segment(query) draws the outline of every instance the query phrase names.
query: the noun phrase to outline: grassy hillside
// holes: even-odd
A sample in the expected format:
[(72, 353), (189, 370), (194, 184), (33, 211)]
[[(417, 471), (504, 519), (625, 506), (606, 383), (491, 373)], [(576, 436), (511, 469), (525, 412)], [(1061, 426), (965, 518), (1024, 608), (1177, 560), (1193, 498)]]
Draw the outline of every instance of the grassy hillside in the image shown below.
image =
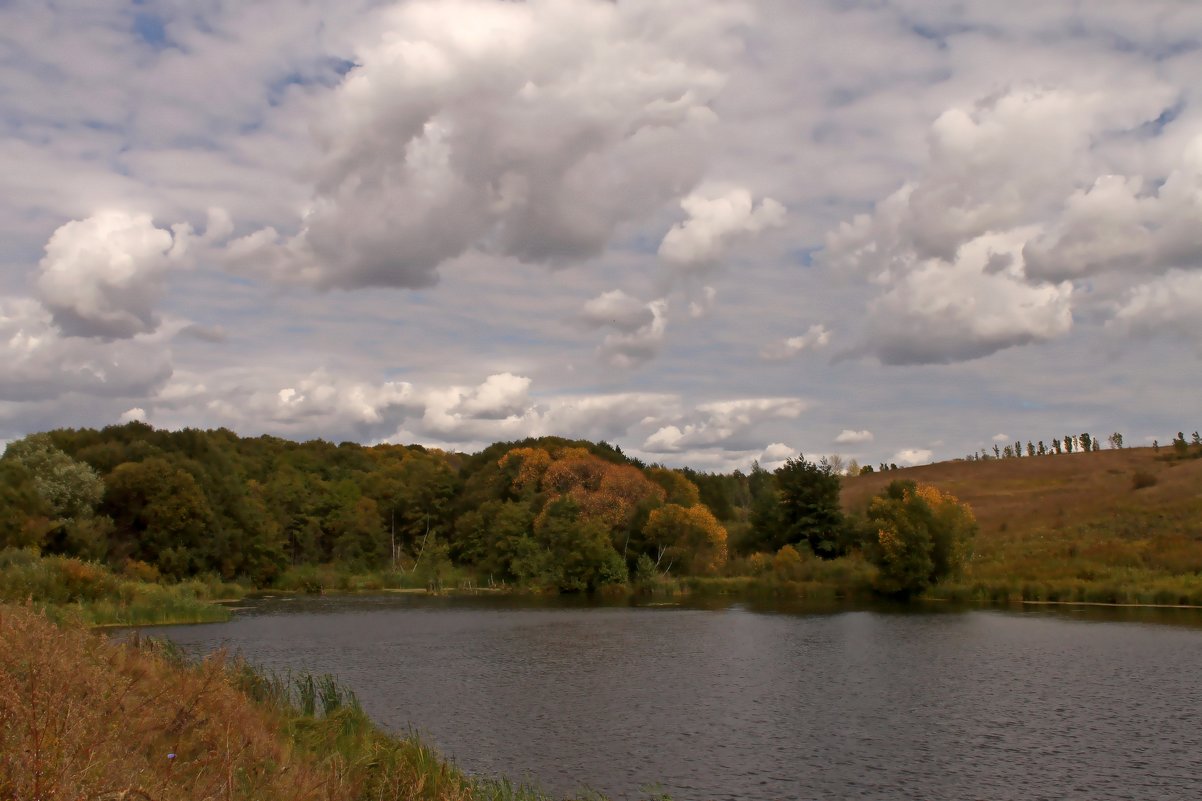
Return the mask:
[(981, 526), (973, 558), (960, 582), (939, 588), (938, 594), (987, 600), (1067, 600), (1124, 603), (1202, 604), (1202, 459), (1172, 459), (1170, 449), (1136, 448), (1030, 458), (949, 462), (847, 478), (843, 484), (842, 503), (848, 512), (862, 512), (871, 497), (896, 478), (932, 483), (971, 505)]

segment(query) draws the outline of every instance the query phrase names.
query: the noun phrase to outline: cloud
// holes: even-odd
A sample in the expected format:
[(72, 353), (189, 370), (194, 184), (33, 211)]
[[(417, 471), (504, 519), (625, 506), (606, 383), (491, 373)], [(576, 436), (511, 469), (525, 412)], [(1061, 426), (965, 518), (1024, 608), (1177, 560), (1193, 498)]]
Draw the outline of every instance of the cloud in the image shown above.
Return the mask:
[(658, 428), (643, 441), (641, 449), (649, 453), (674, 453), (702, 448), (719, 447), (732, 450), (746, 449), (745, 439), (758, 424), (771, 420), (795, 419), (801, 415), (807, 404), (799, 398), (760, 398), (756, 399), (741, 399), (699, 404), (690, 420), (681, 420)]
[(158, 323), (153, 306), (162, 294), (164, 276), (169, 268), (175, 239), (171, 231), (155, 227), (149, 215), (109, 210), (84, 220), (68, 222), (57, 229), (46, 244), (37, 284), (42, 301), (51, 312), (57, 325), (68, 335), (125, 338), (154, 330)]
[(1090, 294), (1077, 291), (1072, 280), (1100, 272), (1120, 270), (1128, 281), (1139, 280), (1140, 270), (1165, 269), (1183, 259), (1198, 261), (1202, 253), (1202, 234), (1184, 221), (1197, 218), (1199, 206), (1190, 188), (1202, 185), (1202, 145), (1192, 145), (1155, 196), (1143, 192), (1144, 178), (1108, 173), (1137, 140), (1138, 130), (1158, 119), (1177, 98), (1171, 87), (1130, 82), (1103, 90), (1052, 88), (1013, 89), (967, 108), (954, 107), (942, 113), (931, 127), (926, 163), (920, 175), (877, 204), (872, 214), (860, 215), (828, 234), (822, 261), (832, 269), (867, 276), (884, 288), (868, 305), (867, 339), (862, 349), (888, 364), (948, 363), (978, 358), (1012, 347), (1044, 342), (1061, 337), (1072, 329), (1074, 305), (1090, 302)]
[(0, 375), (0, 401), (30, 402), (54, 400), (72, 393), (101, 397), (143, 397), (160, 387), (172, 374), (171, 353), (152, 337), (143, 335), (111, 342), (87, 338), (62, 336), (50, 314), (36, 301), (26, 298), (0, 298), (0, 364), (5, 365)]
[(757, 460), (765, 470), (774, 470), (783, 465), (789, 459), (799, 456), (800, 452), (796, 449), (783, 443), (770, 443), (760, 454)]
[(1013, 441), (1007, 434), (1003, 433), (998, 433), (991, 438), (993, 442), (1000, 443), (1009, 443)]
[(585, 303), (579, 318), (587, 325), (594, 327), (608, 326), (627, 332), (635, 331), (653, 322), (654, 314), (649, 305), (627, 294), (619, 288), (601, 294)]
[[(955, 262), (929, 258), (898, 277), (885, 293), (868, 304), (868, 349), (884, 363), (895, 365), (956, 362), (987, 356), (1003, 349), (1051, 340), (1068, 332), (1073, 326), (1072, 304), (1073, 286), (1069, 281), (1056, 284), (1027, 282), (1022, 276), (1019, 236), (983, 235), (960, 247)], [(997, 271), (998, 254), (1007, 254), (1013, 264), (1005, 270)]]
[(229, 216), (219, 210), (211, 211), (205, 237), (198, 238), (188, 223), (174, 224), (170, 230), (156, 227), (150, 215), (109, 209), (85, 219), (67, 222), (58, 228), (46, 243), (37, 283), (40, 298), (60, 328), (68, 335), (110, 338), (126, 338), (153, 331), (159, 324), (153, 308), (162, 295), (168, 270), (186, 263), (197, 246), (228, 235), (230, 228)]
[(867, 429), (861, 430), (844, 429), (835, 437), (835, 442), (839, 444), (860, 444), (874, 441), (874, 433)]
[(1130, 290), (1107, 325), (1111, 329), (1127, 335), (1151, 336), (1159, 334), (1172, 334), (1192, 343), (1202, 355), (1202, 272), (1188, 272), (1175, 270), (1162, 277), (1138, 286)]
[(505, 373), (490, 375), (482, 384), (463, 397), (455, 408), (456, 413), (478, 419), (503, 419), (523, 413), (529, 406), (528, 392), (531, 382), (531, 378)]
[(895, 463), (911, 466), (928, 463), (932, 461), (934, 455), (932, 450), (915, 448), (906, 448), (895, 453), (891, 461)]
[(706, 285), (702, 289), (701, 296), (689, 302), (689, 317), (696, 319), (703, 318), (712, 312), (714, 307), (717, 295), (717, 291), (714, 287)]
[(755, 206), (750, 190), (738, 187), (727, 188), (709, 187), (684, 198), (680, 204), (688, 216), (684, 222), (676, 225), (663, 237), (658, 253), (664, 261), (677, 266), (692, 267), (716, 264), (723, 258), (730, 245), (739, 238), (753, 235), (767, 229), (783, 226), (786, 212), (783, 205), (771, 198), (764, 198)]
[(1066, 200), (1064, 210), (1054, 225), (1027, 244), (1024, 254), (1028, 276), (1053, 280), (1083, 277), (1111, 271), (1157, 273), (1174, 268), (1202, 268), (1202, 194), (1202, 134), (1190, 141), (1175, 168), (1153, 192), (1142, 175), (1102, 175), (1087, 189), (1077, 190)]
[(647, 303), (644, 308), (649, 316), (645, 323), (636, 328), (630, 329), (633, 315), (625, 320), (626, 327), (607, 335), (598, 349), (598, 353), (604, 362), (614, 367), (628, 369), (636, 367), (654, 358), (659, 352), (663, 344), (668, 322), (668, 303), (664, 298)]
[(122, 413), (118, 418), (118, 422), (122, 424), (135, 421), (140, 422), (145, 422), (146, 418), (146, 413), (144, 409), (140, 407), (133, 407)]
[(218, 343), (225, 342), (228, 338), (228, 334), (224, 327), (220, 326), (204, 326), (197, 324), (188, 324), (179, 330), (179, 336), (211, 343)]
[(761, 358), (768, 360), (784, 360), (792, 357), (808, 349), (818, 349), (826, 347), (831, 341), (831, 333), (823, 324), (815, 324), (810, 327), (805, 334), (788, 338), (768, 346), (761, 350)]
[[(698, 8), (676, 1), (651, 6), (574, 0), (532, 0), (520, 4), (483, 0), (415, 0), (389, 8), (379, 16), (380, 34), (357, 48), (354, 67), (316, 111), (321, 157), (312, 199), (295, 235), (266, 228), (233, 242), (229, 255), (232, 265), (288, 282), (343, 288), (371, 286), (426, 287), (436, 283), (440, 264), (473, 248), (534, 263), (566, 264), (599, 255), (621, 224), (642, 219), (693, 186), (704, 174), (708, 134), (717, 120), (710, 104), (725, 81), (720, 63), (735, 26), (748, 17), (740, 2)], [(687, 8), (691, 24), (682, 28), (674, 23)]]
[(1176, 100), (1175, 92), (1170, 87), (1141, 85), (1084, 91), (1059, 88), (1022, 88), (989, 97), (969, 108), (953, 107), (939, 116), (930, 128), (927, 161), (921, 177), (908, 183), (879, 204), (872, 215), (861, 215), (828, 235), (826, 258), (841, 267), (870, 273), (897, 268), (899, 262), (933, 259), (953, 261), (961, 245), (983, 235), (1041, 222), (1057, 215), (1084, 176), (1096, 176), (1100, 158), (1093, 148), (1095, 140), (1108, 131), (1130, 130), (1156, 119)]

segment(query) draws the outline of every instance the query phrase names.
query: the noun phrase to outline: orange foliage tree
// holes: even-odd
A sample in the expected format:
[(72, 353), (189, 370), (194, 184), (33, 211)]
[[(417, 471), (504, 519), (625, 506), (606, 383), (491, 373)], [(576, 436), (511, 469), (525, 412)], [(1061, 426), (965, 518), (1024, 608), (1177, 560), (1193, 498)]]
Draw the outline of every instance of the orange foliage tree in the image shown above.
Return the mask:
[(715, 573), (725, 564), (727, 557), (727, 531), (704, 505), (685, 507), (675, 504), (668, 504), (651, 512), (644, 530), (645, 537), (659, 549), (657, 565), (667, 558), (670, 565), (678, 563), (684, 572), (695, 575), (709, 575)]

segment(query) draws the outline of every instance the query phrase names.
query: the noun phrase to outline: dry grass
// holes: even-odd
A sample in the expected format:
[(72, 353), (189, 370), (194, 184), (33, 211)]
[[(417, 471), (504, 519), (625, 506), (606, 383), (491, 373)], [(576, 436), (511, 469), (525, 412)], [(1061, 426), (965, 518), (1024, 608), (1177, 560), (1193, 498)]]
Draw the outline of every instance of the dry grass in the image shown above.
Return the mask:
[(0, 605), (0, 776), (0, 798), (36, 801), (130, 798), (157, 801), (215, 799), (311, 799), (331, 797), (323, 792), (338, 776), (299, 762), (282, 742), (270, 713), (254, 708), (229, 682), (222, 657), (216, 657), (188, 670), (151, 651), (114, 644), (79, 627), (58, 628), (30, 608)]
[(0, 801), (400, 801), (551, 801), (550, 797), (534, 789), (501, 781), (468, 777), (414, 737), (393, 738), (373, 725), (353, 698), (327, 677), (273, 678), (218, 653), (198, 665), (189, 665), (169, 648), (151, 639), (117, 644), (76, 624), (59, 627), (29, 605), (0, 605)]
[(1169, 449), (1138, 448), (1056, 456), (971, 462), (948, 462), (851, 478), (844, 483), (843, 504), (848, 511), (862, 511), (870, 498), (898, 477), (931, 483), (971, 504), (980, 524), (974, 556), (961, 581), (943, 592), (989, 600), (1058, 600), (1202, 604), (1202, 459), (1166, 460)]

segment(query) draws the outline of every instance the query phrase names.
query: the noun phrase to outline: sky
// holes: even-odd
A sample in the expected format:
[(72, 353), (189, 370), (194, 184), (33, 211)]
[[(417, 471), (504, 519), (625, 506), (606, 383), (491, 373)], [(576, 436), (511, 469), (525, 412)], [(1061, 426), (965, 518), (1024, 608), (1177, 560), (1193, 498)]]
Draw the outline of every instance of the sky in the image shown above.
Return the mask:
[(245, 435), (411, 443), (472, 452), (492, 442), (549, 434), (608, 441), (647, 461), (725, 472), (803, 455), (910, 464), (960, 457), (994, 444), (1119, 431), (1134, 446), (1202, 426), (1202, 5), (1188, 2), (929, 2), (925, 0), (256, 0), (3, 0), (0, 4), (0, 442), (52, 427), (101, 426), (139, 419), (161, 428), (226, 427)]

